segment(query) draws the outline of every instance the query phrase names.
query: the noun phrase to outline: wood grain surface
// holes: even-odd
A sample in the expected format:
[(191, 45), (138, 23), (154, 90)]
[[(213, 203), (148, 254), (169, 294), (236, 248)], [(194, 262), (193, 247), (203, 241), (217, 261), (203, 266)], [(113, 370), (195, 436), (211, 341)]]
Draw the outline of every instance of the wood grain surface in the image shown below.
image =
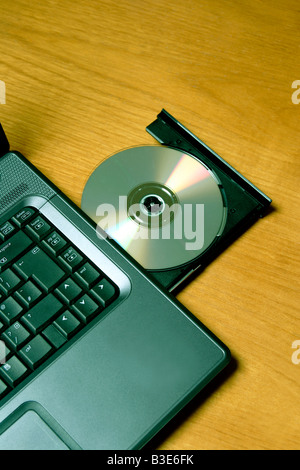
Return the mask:
[(156, 142), (144, 130), (163, 107), (172, 114), (246, 177), (273, 199), (272, 210), (234, 243), (203, 272), (178, 294), (179, 300), (231, 348), (233, 359), (231, 366), (184, 410), (150, 445), (163, 449), (299, 449), (300, 391), (300, 364), (292, 362), (293, 342), (300, 339), (299, 286), (299, 134), (300, 100), (295, 81), (299, 80), (300, 14), (299, 2), (294, 0), (237, 1), (207, 0), (43, 0), (1, 0), (0, 57), (0, 78), (6, 85), (6, 103), (0, 105), (0, 117), (13, 149), (19, 150), (79, 206), (87, 178), (101, 162), (117, 151), (136, 145), (150, 145)]

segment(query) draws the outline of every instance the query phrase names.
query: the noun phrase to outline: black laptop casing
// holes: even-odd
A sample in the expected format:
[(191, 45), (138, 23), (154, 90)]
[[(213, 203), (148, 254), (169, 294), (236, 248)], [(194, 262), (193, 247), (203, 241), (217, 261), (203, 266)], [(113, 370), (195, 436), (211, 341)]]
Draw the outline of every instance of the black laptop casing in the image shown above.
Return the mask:
[(35, 207), (108, 276), (118, 285), (120, 293), (119, 299), (101, 315), (94, 320), (25, 380), (25, 385), (17, 387), (0, 402), (0, 449), (140, 449), (230, 361), (230, 353), (226, 346), (162, 287), (112, 240), (97, 235), (94, 223), (18, 152), (8, 152), (0, 160), (0, 223), (10, 218), (21, 208), (29, 206)]

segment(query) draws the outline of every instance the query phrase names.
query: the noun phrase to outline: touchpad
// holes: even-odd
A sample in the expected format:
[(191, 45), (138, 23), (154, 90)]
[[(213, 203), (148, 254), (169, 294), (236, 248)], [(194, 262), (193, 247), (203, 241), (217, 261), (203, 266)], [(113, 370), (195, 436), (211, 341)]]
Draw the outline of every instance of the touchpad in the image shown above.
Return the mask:
[(40, 417), (35, 411), (30, 410), (26, 412), (3, 433), (0, 436), (0, 449), (5, 450), (70, 450), (64, 443)]

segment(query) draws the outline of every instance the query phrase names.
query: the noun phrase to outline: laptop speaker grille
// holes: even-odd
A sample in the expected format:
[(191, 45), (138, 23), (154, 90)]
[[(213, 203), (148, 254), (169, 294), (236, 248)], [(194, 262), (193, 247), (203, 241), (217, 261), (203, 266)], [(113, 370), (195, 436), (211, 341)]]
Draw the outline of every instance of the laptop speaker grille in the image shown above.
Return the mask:
[(23, 157), (14, 152), (10, 152), (0, 159), (0, 215), (11, 207), (23, 197), (35, 195), (40, 196), (48, 200), (56, 194), (54, 190), (37, 174), (24, 162), (22, 161)]

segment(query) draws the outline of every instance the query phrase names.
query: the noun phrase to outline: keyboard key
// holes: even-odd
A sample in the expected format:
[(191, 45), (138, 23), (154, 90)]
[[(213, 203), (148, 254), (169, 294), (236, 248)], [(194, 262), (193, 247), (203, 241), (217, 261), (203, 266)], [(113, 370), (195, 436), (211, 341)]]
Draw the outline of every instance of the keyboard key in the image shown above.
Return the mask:
[(23, 305), (27, 308), (31, 308), (41, 296), (42, 292), (30, 281), (29, 281), (23, 285), (20, 289), (15, 292), (15, 296), (18, 300)]
[(85, 263), (79, 270), (75, 272), (75, 275), (78, 280), (81, 284), (82, 285), (88, 289), (92, 288), (91, 287), (97, 280), (100, 276), (98, 271), (88, 263)]
[(79, 321), (68, 311), (65, 311), (64, 313), (60, 315), (56, 321), (54, 322), (54, 326), (68, 339), (69, 339), (77, 332), (81, 325)]
[(27, 369), (17, 357), (13, 356), (6, 363), (0, 367), (0, 375), (6, 382), (7, 383), (13, 387), (17, 385), (24, 377), (27, 373)]
[(103, 309), (102, 307), (99, 307), (97, 303), (88, 296), (90, 295), (85, 294), (78, 300), (76, 302), (72, 307), (72, 308), (77, 315), (85, 324), (89, 322), (92, 318), (94, 318), (97, 313)]
[(108, 306), (115, 297), (116, 291), (114, 286), (106, 279), (103, 279), (95, 285), (91, 291), (91, 293), (103, 306), (104, 307)]
[(67, 340), (57, 329), (54, 325), (49, 325), (42, 333), (45, 338), (49, 341), (54, 348), (59, 349)]
[(0, 319), (4, 321), (7, 325), (9, 325), (18, 318), (21, 314), (23, 310), (23, 309), (17, 302), (13, 297), (9, 297), (4, 301), (0, 303)]
[(52, 351), (51, 347), (39, 334), (21, 349), (19, 353), (22, 358), (27, 365), (33, 370), (37, 368), (42, 362), (48, 358)]
[(0, 279), (0, 288), (4, 294), (9, 295), (21, 282), (20, 278), (14, 273), (9, 269), (7, 269), (1, 274)]
[(67, 278), (55, 291), (55, 292), (60, 298), (60, 299), (68, 305), (82, 293), (82, 289), (74, 282), (72, 278)]
[(3, 398), (8, 391), (9, 390), (7, 385), (1, 380), (0, 381), (0, 399)]
[(48, 293), (53, 287), (61, 281), (65, 274), (63, 270), (45, 253), (37, 246), (36, 246), (31, 250), (18, 261), (14, 265), (14, 267), (18, 272), (21, 276), (22, 275), (27, 281), (30, 276), (35, 280), (38, 285)]
[(82, 261), (83, 257), (72, 247), (71, 247), (61, 254), (59, 258), (67, 269), (72, 272), (74, 272)]
[(62, 303), (52, 294), (50, 294), (44, 298), (37, 304), (28, 311), (21, 319), (21, 320), (29, 329), (32, 333), (36, 334), (38, 333), (59, 314), (63, 307)]
[(29, 338), (30, 336), (29, 332), (18, 322), (16, 322), (8, 328), (2, 335), (2, 337), (6, 344), (14, 350), (20, 349), (25, 343)]
[(4, 241), (5, 240), (11, 236), (15, 231), (16, 233), (16, 229), (9, 221), (0, 226), (0, 239)]
[(12, 218), (13, 222), (20, 228), (23, 227), (36, 212), (35, 209), (29, 207), (21, 210)]
[(6, 242), (0, 245), (0, 273), (7, 267), (7, 265), (13, 261), (25, 251), (29, 248), (33, 241), (23, 232), (20, 231), (15, 234)]
[(59, 234), (55, 231), (54, 231), (44, 239), (42, 243), (45, 247), (46, 250), (51, 253), (55, 256), (59, 255), (58, 254), (67, 244), (66, 240)]
[(37, 216), (36, 218), (27, 225), (26, 224), (26, 228), (31, 235), (37, 240), (41, 240), (52, 228), (51, 227), (42, 216)]

